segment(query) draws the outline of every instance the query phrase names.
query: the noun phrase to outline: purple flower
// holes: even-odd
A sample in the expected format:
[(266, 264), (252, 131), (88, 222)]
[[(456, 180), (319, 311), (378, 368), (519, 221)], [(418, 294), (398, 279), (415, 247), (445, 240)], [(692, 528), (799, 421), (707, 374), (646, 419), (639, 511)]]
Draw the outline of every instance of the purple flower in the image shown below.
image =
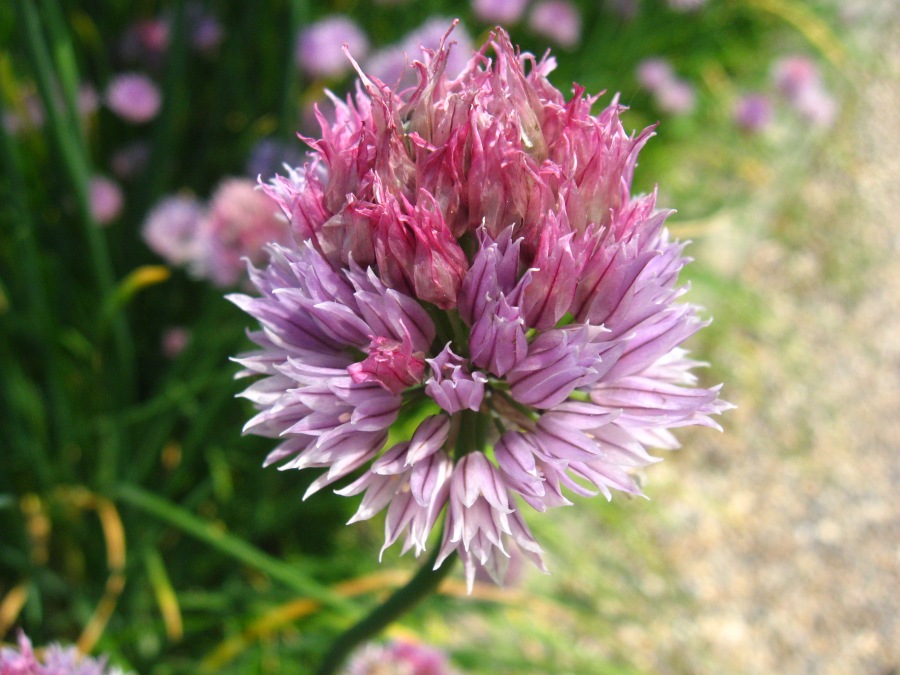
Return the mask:
[(546, 37), (563, 47), (571, 49), (579, 43), (581, 36), (581, 16), (577, 7), (568, 0), (542, 0), (533, 7), (529, 16), (529, 26), (536, 34)]
[(149, 77), (138, 73), (126, 73), (115, 76), (108, 84), (105, 95), (105, 103), (115, 114), (132, 123), (144, 123), (153, 119), (158, 113), (161, 106), (161, 95), (157, 86)]
[(452, 675), (453, 671), (450, 666), (445, 655), (440, 651), (425, 644), (403, 641), (397, 641), (384, 645), (368, 644), (354, 656), (346, 670), (347, 675)]
[(295, 55), (296, 65), (312, 77), (331, 78), (340, 77), (350, 70), (350, 65), (343, 53), (343, 45), (347, 44), (351, 52), (359, 58), (365, 55), (368, 50), (368, 40), (357, 24), (347, 17), (336, 15), (320, 20), (303, 30), (298, 37)]
[(695, 108), (696, 96), (694, 89), (690, 83), (677, 77), (668, 60), (658, 57), (652, 57), (639, 62), (636, 72), (638, 82), (652, 94), (655, 102), (659, 109), (668, 114), (677, 115), (687, 114)]
[(489, 23), (513, 24), (519, 21), (525, 10), (528, 0), (472, 0), (472, 7), (475, 14), (480, 20)]
[(771, 100), (763, 94), (748, 94), (739, 98), (734, 107), (733, 114), (736, 124), (741, 128), (750, 133), (757, 133), (763, 130), (772, 120), (772, 109)]
[(656, 101), (657, 105), (663, 112), (674, 115), (683, 115), (692, 112), (696, 104), (696, 94), (693, 86), (685, 80), (676, 79), (660, 88), (656, 93)]
[(124, 204), (124, 196), (119, 185), (110, 179), (102, 176), (94, 176), (89, 182), (89, 193), (91, 214), (98, 225), (108, 225), (120, 215)]
[(827, 127), (832, 124), (837, 114), (838, 108), (836, 101), (826, 88), (817, 65), (807, 57), (794, 55), (777, 60), (773, 68), (773, 78), (776, 89), (790, 106), (805, 119), (820, 127)]
[(92, 658), (81, 654), (75, 646), (66, 647), (53, 643), (44, 648), (40, 659), (35, 655), (30, 639), (19, 629), (17, 648), (0, 648), (0, 674), (5, 675), (124, 675), (120, 668), (107, 666), (107, 657)]
[(262, 326), (250, 335), (258, 349), (237, 359), (244, 367), (240, 375), (261, 377), (243, 393), (259, 410), (244, 431), (280, 439), (264, 463), (288, 468), (324, 468), (307, 494), (353, 475), (356, 479), (337, 493), (362, 498), (352, 523), (385, 511), (385, 548), (402, 539), (402, 549), (421, 554), (441, 513), (447, 513), (437, 564), (455, 552), (462, 558), (470, 586), (480, 571), (502, 580), (510, 556), (521, 555), (545, 570), (540, 550), (521, 513), (525, 504), (540, 512), (571, 503), (568, 495), (641, 493), (631, 473), (658, 460), (648, 450), (678, 447), (670, 428), (691, 425), (717, 426), (711, 417), (731, 407), (718, 398), (718, 388), (699, 388), (681, 343), (705, 325), (694, 306), (680, 301), (688, 287), (677, 284), (685, 245), (670, 240), (655, 195), (631, 195), (631, 181), (638, 154), (653, 130), (629, 136), (620, 124), (618, 99), (594, 116), (594, 99), (578, 87), (569, 101), (546, 79), (555, 62), (518, 53), (499, 28), (460, 73), (447, 73), (447, 39), (413, 65), (419, 84), (396, 91), (371, 74), (346, 102), (333, 98), (334, 116), (318, 115), (322, 132), (306, 165), (274, 178), (267, 190), (290, 219), (296, 244), (269, 247), (269, 265), (249, 272), (258, 294), (229, 296)]
[(179, 195), (163, 199), (151, 210), (143, 224), (141, 233), (144, 240), (151, 249), (171, 264), (177, 266), (185, 266), (199, 258), (198, 243), (198, 235), (201, 222), (206, 218), (206, 209), (196, 198)]
[(671, 65), (668, 60), (658, 57), (654, 57), (645, 59), (638, 64), (636, 72), (637, 78), (640, 84), (651, 92), (655, 92), (676, 79)]

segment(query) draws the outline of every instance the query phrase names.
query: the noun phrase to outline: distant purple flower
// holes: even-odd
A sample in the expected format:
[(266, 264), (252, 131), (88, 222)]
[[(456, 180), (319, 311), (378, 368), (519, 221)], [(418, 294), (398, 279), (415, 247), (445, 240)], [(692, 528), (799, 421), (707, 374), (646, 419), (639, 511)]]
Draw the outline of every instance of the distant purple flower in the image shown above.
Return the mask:
[(89, 194), (91, 213), (95, 221), (101, 225), (108, 225), (119, 216), (124, 204), (124, 196), (121, 189), (117, 183), (103, 176), (94, 176), (89, 182)]
[(312, 77), (337, 78), (349, 71), (351, 66), (343, 53), (343, 45), (347, 44), (350, 51), (357, 58), (362, 58), (368, 50), (368, 39), (360, 27), (348, 17), (336, 15), (321, 20), (305, 28), (298, 37), (295, 54), (296, 65)]
[(743, 96), (735, 103), (733, 113), (736, 124), (743, 129), (752, 133), (761, 132), (772, 120), (772, 109), (771, 100), (765, 95), (756, 93)]
[(655, 98), (656, 103), (660, 110), (671, 115), (682, 115), (687, 114), (693, 111), (696, 105), (696, 93), (694, 88), (688, 81), (677, 79), (664, 85), (657, 90)]
[(453, 671), (450, 666), (445, 655), (437, 649), (420, 643), (404, 641), (395, 641), (385, 645), (370, 644), (364, 647), (353, 657), (346, 670), (346, 675), (452, 675)]
[(37, 657), (27, 636), (20, 630), (18, 634), (17, 648), (0, 648), (0, 675), (122, 675), (123, 671), (119, 667), (107, 667), (107, 657), (92, 658), (81, 654), (74, 646), (64, 647), (55, 643), (48, 645), (43, 651), (42, 659)]
[(561, 46), (570, 49), (577, 45), (581, 37), (581, 16), (577, 6), (568, 0), (542, 0), (533, 7), (529, 16), (529, 26), (534, 32), (551, 40)]
[(617, 99), (594, 116), (594, 99), (577, 86), (570, 101), (547, 80), (555, 61), (516, 53), (505, 31), (498, 30), (460, 73), (448, 73), (446, 41), (418, 65), (419, 85), (397, 92), (371, 75), (346, 103), (336, 99), (333, 119), (320, 114), (321, 139), (308, 139), (314, 155), (306, 165), (274, 179), (267, 190), (291, 219), (294, 244), (269, 246), (269, 264), (249, 272), (258, 295), (235, 294), (229, 298), (262, 325), (249, 336), (259, 349), (239, 357), (241, 376), (261, 377), (242, 394), (259, 410), (243, 431), (280, 440), (264, 462), (286, 469), (323, 468), (305, 496), (354, 475), (338, 494), (362, 497), (352, 523), (385, 511), (385, 549), (397, 542), (421, 555), (442, 512), (446, 514), (437, 565), (455, 552), (463, 560), (470, 588), (479, 569), (502, 580), (509, 557), (522, 555), (544, 571), (540, 548), (521, 514), (524, 503), (539, 511), (571, 503), (567, 495), (642, 493), (631, 473), (656, 461), (647, 448), (671, 449), (679, 446), (669, 429), (691, 425), (718, 427), (711, 417), (731, 407), (718, 398), (719, 387), (699, 388), (691, 369), (698, 366), (679, 345), (705, 325), (695, 306), (678, 301), (688, 288), (677, 283), (685, 246), (670, 239), (654, 195), (632, 196), (631, 181), (638, 153), (653, 133), (625, 134)]
[(821, 86), (821, 76), (818, 67), (814, 61), (808, 57), (797, 55), (793, 55), (777, 60), (773, 67), (772, 76), (777, 91), (788, 100), (793, 100), (802, 95), (804, 91)]
[(148, 76), (138, 73), (124, 73), (113, 78), (107, 86), (105, 97), (106, 104), (115, 114), (132, 123), (144, 123), (153, 119), (159, 111), (162, 101), (160, 92), (156, 84)]
[(668, 60), (658, 57), (652, 57), (639, 62), (636, 71), (636, 75), (639, 83), (651, 92), (655, 92), (675, 80), (674, 72), (671, 65)]
[(517, 22), (521, 19), (529, 0), (472, 0), (472, 6), (474, 14), (482, 21), (489, 23), (512, 24)]
[(668, 60), (660, 57), (652, 57), (640, 62), (636, 70), (636, 76), (639, 83), (651, 93), (657, 106), (664, 112), (674, 115), (686, 114), (692, 111), (696, 102), (696, 95), (693, 87), (688, 82), (677, 77)]
[(178, 195), (162, 199), (150, 212), (144, 222), (141, 233), (144, 240), (151, 249), (171, 264), (177, 266), (185, 266), (199, 259), (198, 237), (201, 224), (206, 219), (206, 209), (197, 199), (188, 196)]

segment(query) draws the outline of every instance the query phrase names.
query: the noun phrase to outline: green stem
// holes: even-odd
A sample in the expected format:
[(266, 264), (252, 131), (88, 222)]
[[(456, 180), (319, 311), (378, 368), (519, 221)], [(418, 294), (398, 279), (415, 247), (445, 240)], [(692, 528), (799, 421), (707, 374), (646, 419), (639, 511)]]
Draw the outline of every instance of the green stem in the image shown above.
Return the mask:
[[(12, 216), (13, 239), (19, 246), (16, 258), (25, 281), (24, 286), (28, 300), (27, 306), (37, 334), (42, 337), (36, 341), (36, 347), (40, 351), (52, 420), (51, 431), (51, 447), (61, 448), (67, 446), (71, 439), (72, 419), (67, 398), (61, 382), (63, 370), (57, 347), (57, 340), (53, 339), (59, 332), (41, 265), (40, 245), (37, 238), (35, 225), (26, 200), (27, 194), (18, 151), (15, 144), (6, 131), (0, 127), (0, 165), (7, 180), (0, 188), (5, 187), (0, 193)], [(34, 439), (30, 449), (39, 457), (34, 465), (46, 488), (51, 484), (52, 470), (59, 463), (51, 461), (48, 449), (39, 439)], [(0, 116), (5, 111), (0, 101)]]
[(334, 643), (317, 670), (317, 675), (328, 675), (336, 672), (356, 647), (376, 636), (391, 623), (410, 610), (436, 590), (441, 582), (450, 572), (456, 557), (455, 553), (443, 561), (439, 569), (433, 569), (440, 549), (436, 547), (435, 551), (406, 585), (399, 589), (365, 618), (340, 635)]
[[(98, 288), (103, 299), (112, 297), (114, 290), (114, 272), (106, 241), (91, 212), (89, 193), (89, 183), (91, 175), (90, 163), (82, 143), (80, 129), (73, 127), (70, 116), (61, 112), (57, 94), (58, 82), (55, 76), (56, 69), (44, 35), (36, 5), (30, 0), (17, 0), (16, 4), (29, 53), (33, 62), (36, 81), (50, 122), (49, 127), (52, 133), (73, 190), (90, 252), (92, 265)], [(113, 339), (118, 360), (116, 378), (126, 401), (133, 395), (134, 367), (133, 345), (127, 323), (122, 313), (117, 313), (112, 320)], [(74, 64), (69, 64), (62, 69), (68, 73), (74, 68)]]
[(299, 70), (294, 63), (295, 37), (303, 26), (308, 22), (308, 2), (304, 0), (291, 0), (289, 4), (289, 27), (288, 52), (284, 58), (285, 70), (282, 91), (283, 98), (281, 108), (281, 114), (279, 134), (286, 141), (294, 140), (299, 118), (299, 107), (297, 97), (297, 90), (302, 84), (299, 74)]

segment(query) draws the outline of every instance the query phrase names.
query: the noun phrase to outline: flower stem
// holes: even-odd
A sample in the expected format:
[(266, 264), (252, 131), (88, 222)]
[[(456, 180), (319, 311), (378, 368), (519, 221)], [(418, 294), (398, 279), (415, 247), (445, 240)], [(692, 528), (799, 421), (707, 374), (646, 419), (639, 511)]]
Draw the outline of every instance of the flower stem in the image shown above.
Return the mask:
[(435, 591), (441, 582), (449, 573), (456, 559), (455, 552), (445, 560), (438, 569), (433, 569), (440, 548), (435, 546), (435, 551), (406, 585), (396, 591), (382, 604), (375, 609), (366, 617), (350, 628), (336, 639), (317, 670), (317, 675), (329, 675), (336, 672), (355, 648), (364, 642), (376, 636), (385, 628)]

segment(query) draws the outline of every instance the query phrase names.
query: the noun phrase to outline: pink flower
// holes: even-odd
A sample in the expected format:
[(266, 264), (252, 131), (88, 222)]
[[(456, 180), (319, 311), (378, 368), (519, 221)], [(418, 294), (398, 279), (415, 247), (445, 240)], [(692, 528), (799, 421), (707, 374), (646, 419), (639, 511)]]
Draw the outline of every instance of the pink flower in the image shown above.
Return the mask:
[(837, 114), (838, 108), (836, 101), (826, 88), (817, 65), (809, 58), (795, 55), (783, 58), (776, 62), (773, 69), (773, 78), (776, 89), (793, 109), (803, 117), (817, 126), (826, 127), (832, 124)]
[(121, 189), (117, 183), (103, 176), (94, 176), (91, 180), (89, 186), (89, 192), (91, 213), (95, 221), (101, 225), (108, 225), (120, 215), (124, 204), (124, 196)]
[[(436, 50), (440, 44), (450, 20), (439, 17), (433, 17), (404, 37), (399, 43), (385, 47), (373, 53), (364, 61), (367, 73), (400, 90), (404, 89), (414, 84), (416, 80), (416, 72), (408, 67), (411, 62), (421, 58), (422, 50)], [(462, 25), (455, 30), (451, 44), (454, 46), (447, 53), (445, 69), (448, 76), (453, 77), (462, 71), (468, 62), (473, 48), (471, 38)]]
[(162, 199), (150, 212), (144, 222), (141, 233), (144, 240), (151, 249), (172, 265), (183, 266), (196, 262), (200, 255), (198, 239), (201, 223), (206, 219), (206, 208), (196, 199), (190, 196), (178, 195)]
[(440, 651), (427, 645), (404, 641), (397, 641), (384, 645), (368, 644), (353, 657), (346, 670), (346, 675), (450, 675), (454, 672), (450, 667), (444, 654)]
[(157, 86), (149, 77), (138, 73), (124, 73), (116, 76), (111, 80), (106, 89), (105, 98), (106, 105), (116, 114), (129, 122), (138, 123), (144, 123), (153, 119), (158, 113), (161, 106), (161, 95)]
[(456, 553), (463, 561), (470, 587), (478, 570), (502, 580), (510, 557), (521, 554), (544, 571), (541, 550), (521, 514), (525, 505), (541, 512), (572, 502), (567, 495), (642, 494), (632, 472), (658, 461), (648, 450), (678, 447), (670, 429), (687, 425), (717, 426), (712, 417), (731, 407), (718, 398), (719, 387), (699, 388), (690, 370), (697, 366), (679, 345), (705, 325), (696, 307), (679, 301), (688, 288), (678, 283), (685, 245), (671, 241), (664, 225), (669, 212), (656, 207), (656, 195), (631, 195), (632, 177), (639, 153), (653, 129), (630, 135), (622, 127), (618, 99), (594, 115), (595, 99), (577, 87), (569, 100), (547, 80), (555, 61), (518, 53), (499, 28), (459, 73), (448, 72), (448, 39), (411, 65), (419, 84), (395, 90), (374, 76), (364, 75), (355, 96), (333, 101), (334, 117), (319, 113), (321, 139), (307, 139), (312, 151), (309, 163), (274, 179), (266, 190), (291, 220), (294, 242), (269, 248), (270, 263), (249, 273), (258, 294), (229, 296), (262, 326), (250, 336), (259, 349), (238, 359), (244, 376), (261, 377), (243, 393), (258, 409), (244, 431), (280, 439), (264, 464), (280, 463), (282, 469), (323, 468), (306, 495), (355, 474), (340, 495), (362, 497), (352, 523), (386, 510), (384, 548), (397, 542), (421, 555), (442, 512), (447, 514), (437, 564)]
[(197, 276), (208, 279), (218, 286), (231, 286), (238, 282), (245, 273), (245, 258), (252, 262), (259, 262), (264, 259), (264, 245), (271, 243), (286, 243), (289, 239), (289, 228), (275, 201), (259, 189), (256, 183), (247, 179), (230, 178), (222, 182), (212, 197), (206, 217), (199, 224), (196, 241), (196, 252), (191, 269)]
[(355, 383), (374, 382), (393, 393), (400, 393), (407, 388), (421, 382), (425, 369), (425, 364), (422, 352), (413, 353), (411, 341), (408, 336), (404, 336), (404, 340), (400, 341), (384, 337), (374, 337), (368, 348), (368, 357), (364, 360), (348, 367), (348, 372)]
[(682, 115), (687, 114), (693, 111), (696, 105), (696, 93), (692, 85), (686, 81), (677, 79), (661, 87), (656, 93), (656, 102), (660, 110), (666, 113), (674, 115)]
[(543, 0), (535, 5), (531, 11), (529, 18), (529, 27), (536, 33), (549, 39), (563, 47), (571, 49), (577, 45), (581, 37), (581, 16), (577, 7), (568, 0)]
[(312, 77), (335, 78), (342, 76), (351, 68), (343, 53), (343, 45), (347, 44), (351, 52), (360, 58), (368, 51), (368, 40), (357, 24), (347, 17), (336, 15), (321, 20), (304, 29), (298, 37), (295, 55), (296, 65)]
[(671, 65), (668, 60), (658, 57), (654, 57), (643, 60), (639, 63), (637, 67), (636, 73), (638, 81), (641, 85), (650, 91), (655, 92), (675, 80), (674, 72)]
[(472, 7), (475, 14), (480, 20), (489, 23), (513, 24), (517, 22), (522, 16), (529, 0), (472, 0)]

